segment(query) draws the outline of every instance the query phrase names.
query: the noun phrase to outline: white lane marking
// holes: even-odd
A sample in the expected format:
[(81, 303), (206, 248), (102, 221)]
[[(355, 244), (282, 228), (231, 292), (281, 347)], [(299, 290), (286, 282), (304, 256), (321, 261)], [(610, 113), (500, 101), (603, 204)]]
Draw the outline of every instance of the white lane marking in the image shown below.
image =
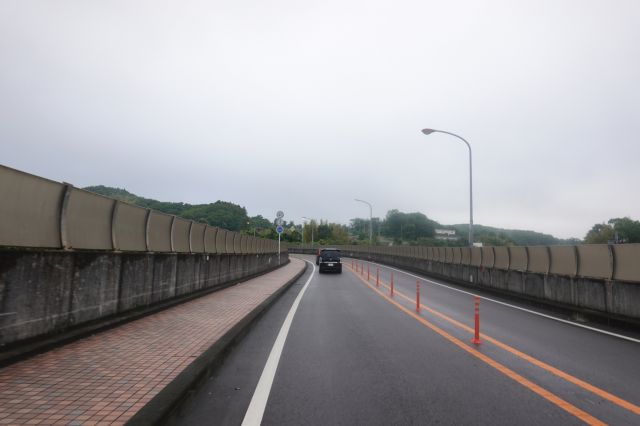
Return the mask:
[(364, 261), (372, 264), (381, 266), (425, 281), (448, 289), (473, 296), (492, 302), (539, 316), (578, 327), (630, 341), (640, 344), (640, 340), (627, 336), (592, 327), (556, 317), (507, 303), (459, 289), (440, 283), (428, 279), (422, 276), (415, 275), (411, 273), (392, 267), (374, 262), (363, 260)]
[(313, 266), (313, 271), (302, 289), (297, 296), (287, 315), (276, 339), (261, 375), (248, 408), (243, 419), (242, 426), (256, 426), (260, 425), (262, 420), (275, 375), (288, 333), (299, 304), (312, 279), (314, 278), (316, 269), (314, 263), (304, 260)]

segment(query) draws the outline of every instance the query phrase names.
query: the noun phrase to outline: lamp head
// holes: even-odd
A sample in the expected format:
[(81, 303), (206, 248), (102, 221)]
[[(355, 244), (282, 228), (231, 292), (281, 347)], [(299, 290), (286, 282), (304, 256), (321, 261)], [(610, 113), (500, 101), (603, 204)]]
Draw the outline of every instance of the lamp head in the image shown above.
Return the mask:
[(422, 133), (425, 133), (423, 134), (428, 135), (436, 131), (437, 130), (431, 129), (430, 129), (426, 128), (428, 129), (422, 129)]

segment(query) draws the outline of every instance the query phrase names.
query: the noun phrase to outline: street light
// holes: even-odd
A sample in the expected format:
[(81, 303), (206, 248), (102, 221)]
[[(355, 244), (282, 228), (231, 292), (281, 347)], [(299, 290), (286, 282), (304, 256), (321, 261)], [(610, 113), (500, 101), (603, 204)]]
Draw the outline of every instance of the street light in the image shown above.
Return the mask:
[(369, 206), (370, 214), (370, 228), (369, 237), (370, 247), (372, 244), (372, 206), (369, 202), (362, 200), (358, 199), (354, 199), (355, 201), (363, 203)]
[(470, 211), (469, 234), (469, 245), (473, 247), (473, 198), (472, 193), (473, 195), (472, 187), (473, 189), (472, 180), (472, 152), (470, 144), (466, 140), (460, 136), (456, 134), (449, 132), (440, 130), (430, 129), (423, 129), (422, 134), (429, 135), (434, 132), (447, 134), (455, 137), (461, 140), (465, 143), (469, 150), (469, 187)]
[(307, 220), (310, 222), (311, 228), (311, 247), (313, 251), (314, 242), (313, 225), (312, 219), (306, 217), (302, 217), (302, 218)]

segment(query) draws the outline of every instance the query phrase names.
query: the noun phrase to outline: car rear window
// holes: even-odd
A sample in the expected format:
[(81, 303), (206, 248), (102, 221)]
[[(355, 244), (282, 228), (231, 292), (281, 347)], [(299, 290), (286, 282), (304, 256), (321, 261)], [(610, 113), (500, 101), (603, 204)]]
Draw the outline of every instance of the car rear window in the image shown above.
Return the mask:
[(340, 259), (341, 253), (339, 250), (323, 250), (321, 253), (322, 258), (325, 259)]

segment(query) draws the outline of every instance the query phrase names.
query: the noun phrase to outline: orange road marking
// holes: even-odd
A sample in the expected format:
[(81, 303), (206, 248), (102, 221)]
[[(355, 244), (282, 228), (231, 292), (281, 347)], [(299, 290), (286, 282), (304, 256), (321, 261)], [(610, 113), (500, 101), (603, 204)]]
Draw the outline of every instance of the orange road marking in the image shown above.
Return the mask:
[[(532, 364), (553, 374), (577, 386), (632, 412), (637, 415), (640, 415), (640, 406), (634, 404), (580, 379), (514, 348), (483, 333), (482, 334), (484, 340), (490, 342), (504, 350), (531, 363)], [(436, 316), (472, 334), (475, 332), (472, 328), (432, 308), (422, 305), (421, 307)], [(395, 291), (399, 296), (410, 302), (415, 302), (411, 298), (396, 289)], [(388, 288), (390, 286), (381, 279), (380, 284)]]
[(360, 277), (356, 273), (356, 277), (362, 281), (373, 291), (400, 310), (417, 320), (425, 326), (443, 337), (460, 348), (491, 366), (513, 380), (519, 383), (530, 390), (551, 402), (555, 405), (571, 414), (590, 425), (605, 425), (605, 423), (594, 417), (577, 407), (538, 385), (525, 378), (507, 367), (484, 354), (470, 347), (463, 342), (427, 320), (401, 305), (400, 303), (388, 297), (381, 291), (377, 289), (366, 280)]

